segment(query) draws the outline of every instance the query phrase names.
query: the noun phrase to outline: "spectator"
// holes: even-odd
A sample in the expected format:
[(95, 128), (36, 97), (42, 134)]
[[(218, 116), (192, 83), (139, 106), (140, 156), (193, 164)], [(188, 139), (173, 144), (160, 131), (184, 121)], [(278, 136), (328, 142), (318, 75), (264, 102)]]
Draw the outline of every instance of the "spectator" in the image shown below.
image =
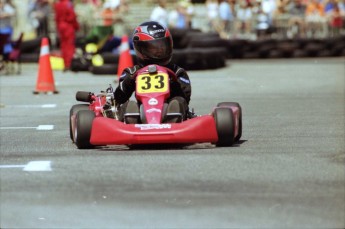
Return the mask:
[(345, 17), (345, 0), (339, 0), (338, 4), (339, 6), (340, 11), (343, 17)]
[(307, 5), (303, 4), (302, 0), (291, 0), (287, 5), (287, 11), (290, 16), (288, 23), (289, 28), (288, 35), (289, 38), (300, 37), (304, 37), (306, 36), (306, 32), (305, 15), (306, 6)]
[(116, 19), (115, 23), (113, 25), (113, 31), (114, 31), (113, 35), (118, 37), (122, 37), (123, 35), (128, 34), (128, 30), (126, 20), (126, 16), (129, 10), (129, 6), (126, 0), (112, 0), (110, 1), (116, 2), (117, 6), (114, 10), (114, 14)]
[(174, 28), (182, 29), (183, 28), (189, 28), (189, 18), (187, 10), (188, 6), (185, 2), (181, 1), (177, 3), (176, 6), (175, 10), (171, 11), (169, 14), (168, 19), (168, 23), (169, 27)]
[(219, 27), (218, 23), (219, 9), (219, 5), (217, 0), (208, 0), (205, 2), (207, 13), (208, 25), (208, 29), (212, 31), (216, 31), (220, 30), (217, 28)]
[(169, 26), (168, 25), (168, 12), (166, 8), (166, 0), (158, 0), (157, 2), (157, 6), (155, 7), (154, 8), (151, 13), (150, 18), (151, 21), (156, 21), (158, 22), (165, 27)]
[(272, 32), (272, 28), (269, 22), (269, 15), (264, 12), (261, 5), (261, 1), (256, 1), (252, 8), (253, 17), (255, 20), (255, 27), (256, 35), (258, 39), (263, 39), (269, 36)]
[(91, 30), (95, 25), (96, 27), (96, 23), (94, 19), (96, 18), (98, 8), (97, 5), (93, 4), (92, 0), (81, 0), (75, 4), (75, 10), (80, 26), (80, 31), (81, 35), (85, 37)]
[(103, 2), (102, 0), (91, 0), (91, 4), (97, 8), (101, 7)]
[(219, 10), (220, 28), (220, 36), (223, 38), (229, 38), (229, 34), (231, 30), (231, 23), (233, 20), (233, 13), (231, 9), (231, 6), (228, 0), (221, 0), (220, 4), (219, 5)]
[(186, 5), (187, 11), (187, 19), (188, 27), (191, 28), (193, 27), (192, 22), (192, 20), (194, 16), (194, 7), (192, 2), (190, 1), (192, 0), (184, 0), (184, 4)]
[(340, 35), (341, 29), (343, 28), (344, 22), (344, 18), (340, 8), (337, 2), (334, 2), (333, 8), (327, 11), (328, 18), (330, 29), (330, 35), (332, 36), (336, 36)]
[(288, 21), (290, 17), (290, 15), (288, 15), (287, 8), (287, 2), (284, 0), (278, 0), (276, 3), (272, 16), (272, 23), (276, 30), (277, 34), (278, 35), (282, 38), (286, 38), (289, 30)]
[(306, 12), (305, 12), (308, 31), (308, 36), (311, 37), (321, 37), (325, 36), (326, 30), (326, 19), (325, 14), (324, 7), (323, 3), (318, 0), (310, 0), (306, 7)]
[(279, 0), (276, 2), (276, 6), (273, 12), (273, 17), (277, 17), (278, 15), (278, 17), (282, 15), (285, 15), (287, 12), (287, 1), (282, 0)]
[(106, 26), (112, 26), (113, 28), (113, 35), (116, 36), (120, 36), (120, 37), (127, 33), (126, 25), (125, 24), (124, 19), (124, 15), (128, 10), (128, 6), (127, 2), (119, 0), (106, 0), (103, 5), (103, 9), (101, 12), (101, 17), (103, 21), (103, 25)]
[(237, 16), (237, 24), (236, 22), (237, 31), (240, 31), (241, 34), (245, 34), (247, 36), (251, 33), (251, 29), (252, 15), (251, 7), (249, 3), (245, 0), (241, 0), (239, 4), (239, 8), (238, 8), (236, 16)]
[(12, 50), (12, 47), (11, 43), (14, 26), (13, 25), (15, 19), (16, 11), (15, 7), (14, 6), (10, 1), (6, 0), (0, 0), (0, 34), (3, 35), (7, 36), (7, 42), (3, 47), (3, 49), (1, 54), (5, 60), (9, 54)]
[(117, 22), (117, 21), (121, 20), (120, 15), (117, 14), (116, 12), (117, 12), (116, 8), (119, 8), (120, 4), (120, 0), (116, 1), (108, 0), (103, 3), (103, 8), (101, 11), (101, 16), (100, 14), (104, 26), (111, 26)]
[(72, 2), (69, 0), (58, 0), (54, 5), (56, 26), (59, 38), (60, 38), (60, 46), (62, 54), (63, 60), (64, 58), (65, 71), (70, 69), (71, 62), (75, 51), (75, 33), (79, 30), (79, 26)]
[(29, 14), (29, 18), (32, 24), (35, 29), (37, 38), (38, 37), (49, 37), (49, 16), (51, 12), (51, 6), (49, 0), (36, 0), (30, 5)]
[(263, 12), (269, 16), (270, 25), (273, 25), (273, 15), (276, 9), (277, 5), (275, 0), (262, 0), (261, 3), (262, 4), (262, 8)]
[(13, 3), (13, 0), (5, 0), (5, 3), (12, 7), (13, 8), (15, 12), (14, 11), (14, 15), (11, 20), (12, 20), (12, 25), (15, 27), (17, 24), (17, 18), (18, 20), (17, 16), (18, 18), (17, 12), (18, 14), (16, 4)]
[(343, 26), (344, 24), (343, 29), (344, 31), (345, 27), (345, 0), (339, 0), (338, 3), (339, 8), (341, 16), (342, 16), (343, 20)]
[(327, 0), (325, 4), (324, 5), (324, 10), (326, 14), (333, 10), (338, 3), (337, 0)]

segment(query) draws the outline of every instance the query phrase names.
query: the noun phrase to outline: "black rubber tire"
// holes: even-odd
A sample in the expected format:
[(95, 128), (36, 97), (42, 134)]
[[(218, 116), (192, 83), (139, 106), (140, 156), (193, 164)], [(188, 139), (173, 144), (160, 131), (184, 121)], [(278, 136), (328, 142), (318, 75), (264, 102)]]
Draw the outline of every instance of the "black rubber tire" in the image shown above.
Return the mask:
[(256, 51), (248, 51), (242, 54), (244, 55), (242, 57), (245, 59), (259, 59), (260, 57), (260, 53)]
[(201, 51), (199, 50), (201, 49), (193, 48), (189, 48), (184, 50), (184, 57), (183, 62), (185, 63), (181, 66), (185, 66), (182, 68), (184, 68), (188, 71), (189, 70), (200, 70), (207, 69), (207, 67), (205, 64), (206, 60), (203, 59), (203, 56)]
[(283, 57), (283, 53), (282, 51), (277, 49), (272, 49), (274, 50), (270, 50), (268, 56), (268, 58), (281, 58)]
[(294, 52), (298, 47), (298, 45), (297, 44), (290, 41), (283, 41), (277, 44), (277, 49), (280, 51), (283, 58), (288, 58), (292, 57)]
[[(207, 35), (199, 30), (182, 29), (182, 31), (185, 31), (185, 33), (181, 38), (178, 43), (176, 47), (180, 49), (182, 48), (183, 49), (188, 47), (191, 39), (192, 41), (193, 37), (196, 37), (207, 36)], [(176, 39), (174, 38), (173, 38), (174, 40)], [(175, 48), (175, 45), (174, 46)]]
[(215, 146), (229, 146), (233, 145), (234, 141), (234, 131), (233, 114), (230, 108), (221, 107), (214, 109), (214, 116), (218, 137), (218, 141)]
[(90, 143), (92, 124), (95, 117), (95, 113), (93, 111), (89, 110), (82, 110), (77, 113), (76, 118), (76, 125), (75, 142), (76, 146), (77, 144), (78, 149), (90, 149), (95, 147)]
[(224, 48), (219, 48), (216, 47), (212, 48), (190, 48), (178, 50), (175, 51), (173, 57), (173, 62), (183, 68), (187, 70), (193, 70), (214, 69), (224, 67), (226, 64), (226, 54), (227, 50)]
[(186, 57), (186, 51), (183, 49), (175, 49), (173, 53), (172, 59), (171, 63), (172, 62), (183, 68), (187, 67), (186, 66), (185, 62), (186, 58), (185, 55)]
[(218, 37), (210, 37), (199, 36), (192, 38), (189, 42), (188, 47), (195, 48), (203, 48), (220, 47), (225, 47), (226, 45), (226, 40), (222, 39)]
[(105, 65), (106, 64), (118, 64), (119, 62), (119, 54), (115, 54), (111, 52), (105, 52), (100, 54), (102, 57)]
[(261, 44), (263, 45), (259, 47), (257, 51), (259, 54), (260, 58), (268, 58), (271, 50), (275, 49), (276, 47), (276, 45), (274, 44), (269, 44), (263, 43), (265, 44)]
[(341, 51), (343, 52), (340, 53), (340, 56), (345, 57), (345, 49)]
[(293, 54), (293, 57), (296, 58), (304, 58), (308, 56), (307, 52), (304, 50), (300, 49), (296, 49)]
[(239, 111), (239, 127), (238, 134), (235, 138), (235, 142), (239, 141), (241, 139), (242, 135), (242, 109), (239, 103), (235, 102), (221, 102), (217, 104), (217, 107), (226, 107), (233, 106), (238, 107)]
[(20, 56), (22, 64), (23, 63), (38, 63), (39, 61), (39, 59), (40, 53), (22, 53)]
[(332, 49), (331, 50), (332, 56), (344, 56), (345, 46), (345, 42), (343, 43), (336, 43)]
[(215, 47), (213, 48), (206, 48), (201, 51), (202, 57), (205, 62), (204, 64), (206, 69), (215, 69), (223, 67), (225, 67), (226, 63), (227, 50), (223, 47)]
[(248, 40), (240, 39), (236, 39), (238, 40), (229, 40), (226, 42), (226, 46), (228, 51), (227, 58), (230, 59), (239, 59), (243, 58), (243, 55), (245, 51), (245, 47), (248, 47), (246, 46), (251, 44), (250, 43)]
[(95, 75), (112, 75), (112, 76), (117, 74), (118, 69), (118, 65), (116, 64), (104, 64), (101, 66), (91, 66), (90, 68), (90, 72)]
[(76, 94), (76, 100), (82, 102), (91, 102), (91, 94), (93, 93), (89, 92), (83, 91), (78, 91)]
[(38, 56), (40, 52), (41, 38), (36, 38), (34, 39), (22, 41), (22, 43), (20, 47), (21, 53), (24, 54), (38, 53)]
[(324, 49), (326, 50), (322, 50), (318, 53), (318, 57), (331, 57), (332, 56), (332, 52), (329, 50)]
[(323, 44), (320, 42), (312, 42), (311, 40), (311, 42), (307, 44), (304, 48), (304, 49), (306, 52), (309, 58), (310, 57), (316, 57), (320, 54), (318, 53), (324, 49), (324, 48)]
[(186, 39), (185, 40), (186, 35), (189, 31), (189, 29), (171, 28), (170, 31), (171, 34), (173, 39), (174, 49), (182, 49), (186, 48), (188, 43)]
[(87, 59), (80, 57), (76, 58), (73, 58), (71, 62), (71, 71), (75, 72), (84, 71), (89, 71), (89, 69), (91, 65), (91, 61)]
[(80, 110), (88, 110), (89, 108), (88, 104), (75, 104), (77, 105), (73, 105), (70, 110), (69, 119), (69, 127), (70, 137), (73, 142), (74, 142), (73, 135), (72, 125), (71, 120), (72, 115), (76, 115)]

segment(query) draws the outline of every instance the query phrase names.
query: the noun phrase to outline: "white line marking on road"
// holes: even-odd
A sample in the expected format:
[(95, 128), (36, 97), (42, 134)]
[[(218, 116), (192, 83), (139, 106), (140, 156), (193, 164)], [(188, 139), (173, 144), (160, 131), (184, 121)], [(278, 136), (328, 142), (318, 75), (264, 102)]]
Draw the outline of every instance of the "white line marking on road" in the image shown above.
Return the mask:
[(44, 130), (52, 130), (54, 129), (54, 125), (40, 125), (36, 127), (0, 127), (0, 130), (10, 130), (25, 129), (29, 129)]
[(55, 104), (45, 104), (40, 107), (45, 108), (54, 108), (58, 106)]
[(23, 171), (30, 171), (28, 172), (35, 171), (52, 171), (51, 166), (51, 161), (30, 161), (28, 164), (24, 165), (0, 165), (0, 169), (3, 168), (7, 169), (10, 168), (23, 168)]
[(54, 129), (54, 125), (40, 125), (35, 129), (38, 130), (53, 130)]
[(23, 168), (26, 166), (24, 165), (0, 165), (0, 168)]
[(30, 161), (23, 169), (23, 171), (51, 171), (51, 161)]
[(38, 127), (0, 127), (1, 130), (5, 130), (16, 129), (35, 129)]
[(7, 105), (3, 104), (3, 107), (16, 108), (55, 108), (58, 106), (55, 104), (51, 104), (35, 105)]

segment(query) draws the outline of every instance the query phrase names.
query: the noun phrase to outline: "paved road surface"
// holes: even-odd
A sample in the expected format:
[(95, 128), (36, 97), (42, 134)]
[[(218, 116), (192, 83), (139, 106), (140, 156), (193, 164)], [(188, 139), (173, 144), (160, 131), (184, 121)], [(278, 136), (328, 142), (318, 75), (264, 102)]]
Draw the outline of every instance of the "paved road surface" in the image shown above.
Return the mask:
[(20, 76), (0, 76), (1, 153), (0, 170), (0, 228), (344, 228), (345, 224), (345, 130), (345, 97), (344, 92), (345, 58), (329, 59), (306, 59), (229, 61), (227, 68), (210, 71), (190, 71), (193, 86), (192, 105), (198, 114), (206, 114), (220, 101), (238, 101), (243, 107), (243, 137), (241, 143), (231, 148), (217, 148), (210, 144), (200, 144), (181, 149), (130, 150), (124, 146), (115, 146), (92, 150), (78, 150), (70, 141), (68, 131), (68, 116), (70, 107), (76, 103), (74, 99), (76, 90), (100, 91), (112, 83), (116, 76), (94, 76), (87, 73), (70, 73), (54, 72), (55, 84), (60, 93), (56, 95), (33, 95), (37, 77), (37, 65), (25, 65)]

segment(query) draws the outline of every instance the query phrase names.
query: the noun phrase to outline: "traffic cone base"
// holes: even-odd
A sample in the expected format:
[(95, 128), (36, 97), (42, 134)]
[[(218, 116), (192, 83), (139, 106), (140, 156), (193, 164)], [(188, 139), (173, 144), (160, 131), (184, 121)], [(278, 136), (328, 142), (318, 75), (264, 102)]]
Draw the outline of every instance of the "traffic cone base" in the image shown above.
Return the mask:
[(33, 94), (37, 95), (38, 94), (47, 94), (48, 95), (53, 94), (57, 94), (60, 92), (58, 91), (33, 91)]
[(55, 88), (53, 73), (50, 61), (49, 46), (49, 42), (48, 38), (44, 37), (45, 38), (42, 38), (40, 54), (39, 65), (38, 75), (37, 79), (36, 88), (34, 92), (32, 93), (37, 94), (41, 93), (50, 94), (57, 94), (58, 92)]

